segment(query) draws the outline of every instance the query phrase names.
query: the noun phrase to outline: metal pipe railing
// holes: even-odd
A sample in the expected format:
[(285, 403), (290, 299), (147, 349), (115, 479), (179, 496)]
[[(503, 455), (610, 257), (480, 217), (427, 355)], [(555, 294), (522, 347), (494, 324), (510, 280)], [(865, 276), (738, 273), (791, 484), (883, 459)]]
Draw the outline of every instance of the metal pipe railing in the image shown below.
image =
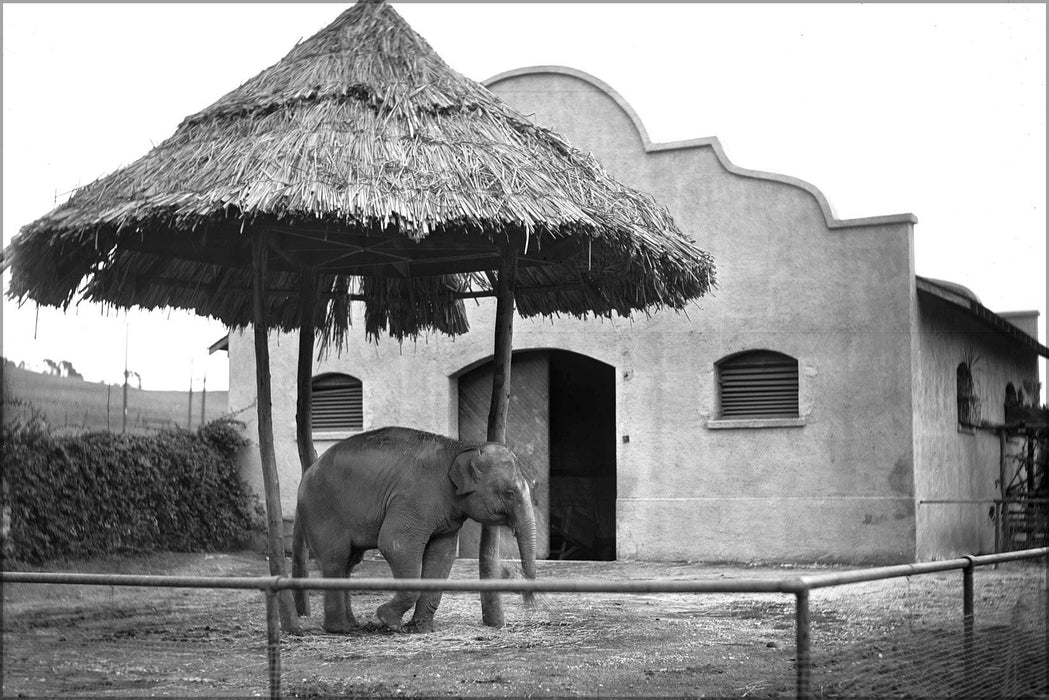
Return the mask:
[(793, 592), (788, 581), (749, 579), (705, 581), (658, 580), (626, 581), (583, 581), (572, 579), (453, 580), (449, 579), (332, 578), (244, 577), (187, 577), (35, 572), (5, 572), (0, 572), (0, 583), (24, 583), (195, 588), (242, 589), (269, 591), (299, 590), (398, 591), (402, 590), (476, 592), (610, 593), (780, 593)]
[(466, 592), (495, 591), (503, 592), (586, 593), (796, 593), (802, 590), (954, 570), (1013, 561), (1034, 559), (1049, 555), (1049, 547), (996, 554), (968, 556), (949, 560), (879, 567), (779, 579), (691, 580), (590, 581), (571, 579), (490, 579), (484, 580), (357, 578), (292, 578), (276, 576), (256, 577), (191, 577), (142, 575), (0, 571), (0, 583), (41, 583), (62, 584), (266, 590), (286, 590), (290, 589), (370, 591), (433, 590)]
[(977, 567), (1007, 562), (1038, 558), (1049, 555), (1049, 547), (985, 555), (971, 555), (955, 559), (911, 564), (895, 565), (835, 573), (804, 576), (798, 578), (793, 585), (810, 590), (824, 587), (910, 576), (954, 570), (963, 570), (971, 565)]
[(171, 588), (205, 588), (251, 590), (277, 590), (277, 583), (280, 578), (276, 576), (262, 577), (210, 577), (107, 574), (30, 572), (0, 571), (0, 583), (24, 583), (123, 586), (133, 586)]
[[(897, 565), (771, 580), (757, 579), (682, 581), (678, 580), (605, 581), (563, 579), (461, 580), (439, 579), (296, 579), (278, 576), (256, 577), (196, 577), (0, 571), (0, 583), (64, 584), (261, 590), (266, 594), (267, 628), (267, 651), (271, 697), (280, 697), (280, 629), (277, 592), (290, 589), (367, 591), (433, 590), (465, 592), (620, 593), (652, 594), (659, 593), (697, 594), (714, 593), (777, 593), (794, 595), (796, 608), (796, 689), (799, 699), (811, 696), (811, 619), (809, 607), (810, 591), (821, 588), (955, 570), (963, 571), (963, 624), (967, 679), (972, 670), (974, 602), (973, 597), (973, 573), (977, 567), (1008, 562), (1049, 557), (1049, 547), (1005, 553), (964, 557), (944, 561)], [(1049, 599), (1047, 595), (1046, 609), (1047, 675), (1049, 679)]]

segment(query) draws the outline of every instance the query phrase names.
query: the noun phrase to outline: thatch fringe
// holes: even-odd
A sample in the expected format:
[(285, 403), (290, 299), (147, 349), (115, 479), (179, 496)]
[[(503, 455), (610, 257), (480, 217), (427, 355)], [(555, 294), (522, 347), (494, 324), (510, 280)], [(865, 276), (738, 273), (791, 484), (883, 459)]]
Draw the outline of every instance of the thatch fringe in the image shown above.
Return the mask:
[(350, 290), (348, 277), (337, 276), (334, 280), (330, 290), (331, 300), (326, 309), (319, 351), (320, 354), (324, 354), (334, 347), (339, 355), (342, 352), (349, 327), (352, 322)]
[(377, 341), (385, 329), (394, 338), (415, 337), (418, 333), (417, 318), (424, 317), (429, 319), (429, 327), (452, 336), (465, 333), (469, 328), (463, 303), (456, 295), (463, 290), (464, 282), (462, 278), (450, 276), (408, 279), (390, 279), (379, 277), (362, 278), (362, 294), (365, 305), (365, 330), (368, 337)]

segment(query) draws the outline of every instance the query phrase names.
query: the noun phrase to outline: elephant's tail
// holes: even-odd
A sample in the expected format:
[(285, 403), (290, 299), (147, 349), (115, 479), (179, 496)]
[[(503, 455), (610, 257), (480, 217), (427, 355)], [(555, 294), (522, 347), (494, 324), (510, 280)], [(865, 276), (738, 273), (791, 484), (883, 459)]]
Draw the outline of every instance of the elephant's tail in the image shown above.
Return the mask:
[[(297, 508), (293, 531), (292, 578), (308, 578), (307, 560), (308, 554), (304, 529), (301, 514)], [(310, 615), (309, 606), (309, 592), (305, 589), (298, 589), (293, 592), (297, 614), (302, 617)]]

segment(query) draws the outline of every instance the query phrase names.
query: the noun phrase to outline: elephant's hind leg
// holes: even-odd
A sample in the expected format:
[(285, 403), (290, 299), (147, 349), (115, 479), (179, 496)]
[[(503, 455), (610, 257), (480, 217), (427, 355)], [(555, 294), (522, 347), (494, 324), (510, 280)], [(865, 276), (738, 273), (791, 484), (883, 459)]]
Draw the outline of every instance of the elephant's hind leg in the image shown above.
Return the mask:
[[(366, 550), (364, 549), (352, 548), (345, 572), (345, 577), (349, 578), (354, 567), (362, 560)], [(342, 592), (344, 596), (345, 613), (346, 619), (351, 627), (357, 627), (357, 621), (352, 611), (351, 592), (347, 590)]]
[[(458, 530), (456, 532), (435, 536), (428, 544), (424, 554), (422, 568), (422, 578), (448, 579), (454, 562), (458, 541)], [(433, 618), (442, 598), (443, 591), (423, 591), (416, 602), (414, 614), (407, 627), (411, 632), (432, 632), (434, 628)]]
[[(349, 605), (348, 592), (341, 590), (324, 590), (324, 616), (323, 629), (330, 633), (346, 633), (350, 631), (356, 626)], [(322, 574), (324, 578), (341, 578), (347, 575), (351, 565), (352, 551), (347, 547), (329, 551), (319, 557)]]

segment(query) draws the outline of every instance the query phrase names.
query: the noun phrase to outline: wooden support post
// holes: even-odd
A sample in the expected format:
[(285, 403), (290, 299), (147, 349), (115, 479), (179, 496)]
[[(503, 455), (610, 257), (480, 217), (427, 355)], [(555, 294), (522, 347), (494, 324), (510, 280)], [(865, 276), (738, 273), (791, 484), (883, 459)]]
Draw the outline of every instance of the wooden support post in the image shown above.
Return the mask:
[(298, 453), (303, 474), (317, 458), (312, 438), (312, 429), (311, 414), (313, 355), (315, 346), (316, 318), (317, 282), (318, 277), (316, 268), (304, 268), (301, 273), (300, 290), (300, 321), (297, 378), (296, 430)]
[[(318, 279), (317, 269), (310, 267), (301, 270), (299, 303), (300, 319), (297, 377), (296, 433), (298, 451), (302, 473), (305, 474), (317, 457), (313, 442), (311, 414), (313, 355), (315, 346), (317, 285)], [(294, 596), (298, 615), (310, 615), (308, 591), (295, 591)], [(295, 552), (301, 561), (293, 562), (293, 570), (306, 570), (308, 555), (305, 542), (295, 542)], [(302, 537), (301, 529), (298, 536)]]
[[(272, 400), (268, 343), (268, 324), (266, 303), (268, 276), (268, 235), (263, 231), (252, 237), (253, 269), (253, 317), (256, 369), (258, 434), (267, 520), (267, 550), (270, 573), (275, 576), (286, 576), (285, 551), (283, 533), (283, 517), (276, 462), (272, 421)], [(285, 631), (300, 632), (299, 622), (293, 608), (291, 592), (286, 590), (278, 593), (281, 625)]]
[[(517, 264), (517, 250), (508, 245), (504, 249), (497, 282), (497, 299), (492, 394), (487, 430), (487, 441), (505, 444), (507, 413), (511, 387), (512, 336), (514, 309), (514, 286)], [(484, 525), (482, 529), (479, 547), (479, 574), (481, 579), (501, 578), (501, 565), (499, 548), (501, 527)], [(501, 628), (505, 623), (499, 592), (483, 592), (481, 598), (483, 624)]]

